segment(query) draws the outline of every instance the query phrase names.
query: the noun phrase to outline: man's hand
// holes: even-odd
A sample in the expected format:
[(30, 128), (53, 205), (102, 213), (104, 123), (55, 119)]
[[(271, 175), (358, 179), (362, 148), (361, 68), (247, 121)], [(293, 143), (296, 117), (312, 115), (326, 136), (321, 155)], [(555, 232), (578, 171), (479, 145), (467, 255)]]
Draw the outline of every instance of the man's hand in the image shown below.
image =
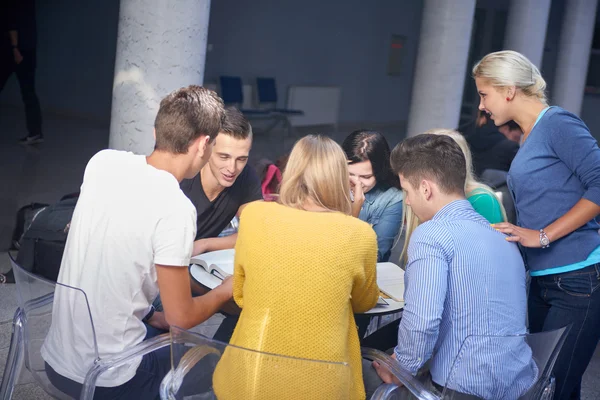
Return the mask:
[(212, 290), (217, 290), (221, 292), (221, 294), (229, 300), (233, 297), (233, 276), (228, 276), (223, 280), (221, 284), (214, 289)]
[(23, 61), (23, 57), (19, 49), (15, 47), (14, 49), (13, 47), (13, 54), (15, 63), (18, 65)]
[[(394, 384), (398, 386), (403, 386), (401, 382), (385, 367), (374, 361), (372, 365), (383, 382), (387, 384)], [(394, 353), (391, 357), (396, 363), (396, 357)]]
[(508, 223), (504, 222), (491, 225), (493, 228), (502, 233), (509, 235), (506, 238), (507, 241), (516, 242), (520, 243), (522, 246), (532, 248), (541, 248), (540, 239), (540, 232), (536, 230), (528, 229), (519, 227), (515, 225)]
[(155, 311), (152, 316), (147, 322), (150, 325), (155, 328), (163, 330), (169, 330), (170, 327), (165, 318), (164, 312)]
[(365, 197), (363, 192), (362, 185), (357, 177), (350, 176), (350, 183), (351, 191), (353, 195), (354, 199), (352, 203), (352, 215), (358, 218), (359, 215), (365, 200)]

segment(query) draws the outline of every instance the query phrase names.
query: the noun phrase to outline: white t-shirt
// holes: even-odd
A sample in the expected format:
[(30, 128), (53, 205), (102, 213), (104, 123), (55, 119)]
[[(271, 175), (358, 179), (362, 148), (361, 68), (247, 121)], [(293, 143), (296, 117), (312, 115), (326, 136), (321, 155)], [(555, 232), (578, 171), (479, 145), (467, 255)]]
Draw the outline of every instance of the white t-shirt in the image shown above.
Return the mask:
[[(118, 354), (142, 342), (147, 333), (143, 320), (158, 293), (155, 264), (175, 266), (188, 266), (196, 233), (196, 211), (189, 199), (183, 194), (175, 177), (167, 172), (148, 165), (144, 156), (115, 150), (103, 150), (92, 157), (86, 168), (80, 196), (74, 212), (57, 282), (83, 290), (87, 296), (93, 321), (100, 359)], [(93, 336), (86, 307), (81, 293), (56, 286), (52, 325), (42, 349), (42, 357), (59, 374), (82, 384), (95, 359)], [(139, 357), (135, 362), (109, 371), (99, 377), (97, 385), (105, 387), (119, 386), (132, 378), (141, 361)]]

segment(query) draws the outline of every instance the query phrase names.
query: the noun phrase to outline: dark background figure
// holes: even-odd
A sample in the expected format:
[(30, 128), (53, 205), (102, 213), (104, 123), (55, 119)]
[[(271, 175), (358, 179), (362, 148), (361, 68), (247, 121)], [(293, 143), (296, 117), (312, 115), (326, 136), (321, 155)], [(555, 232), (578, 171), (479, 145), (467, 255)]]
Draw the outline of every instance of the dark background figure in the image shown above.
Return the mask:
[(505, 124), (498, 127), (498, 130), (508, 139), (520, 145), (522, 135), (523, 133), (518, 124), (514, 121), (510, 121)]
[(1, 25), (0, 46), (0, 93), (10, 77), (15, 72), (19, 83), (25, 110), (28, 135), (18, 141), (23, 144), (35, 144), (43, 141), (41, 111), (38, 97), (35, 90), (36, 50), (37, 38), (35, 8), (35, 0), (1, 0), (0, 21)]
[(522, 132), (517, 124), (511, 121), (497, 128), (485, 112), (479, 111), (477, 119), (470, 129), (465, 132), (465, 137), (471, 149), (474, 172), (479, 180), (493, 188), (497, 192), (502, 194), (501, 200), (506, 212), (507, 220), (512, 223), (516, 222), (516, 214), (512, 197), (507, 185), (507, 174), (510, 168), (511, 164), (519, 149)]
[[(511, 127), (506, 126), (496, 127), (484, 112), (480, 112), (478, 118), (470, 132), (466, 132), (465, 136), (469, 145), (472, 155), (474, 171), (477, 177), (481, 178), (484, 170), (489, 169), (504, 171), (508, 172), (512, 161), (519, 149), (519, 144), (511, 139), (517, 135), (513, 135)], [(510, 140), (501, 130), (506, 132), (512, 136)]]

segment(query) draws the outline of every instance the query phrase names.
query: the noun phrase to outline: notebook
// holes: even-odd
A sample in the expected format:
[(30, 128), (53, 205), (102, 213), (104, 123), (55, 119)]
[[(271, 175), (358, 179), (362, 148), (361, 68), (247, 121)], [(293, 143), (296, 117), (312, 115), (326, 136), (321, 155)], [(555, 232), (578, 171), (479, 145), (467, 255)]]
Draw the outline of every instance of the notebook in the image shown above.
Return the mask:
[(404, 302), (404, 270), (395, 264), (390, 262), (383, 262), (381, 263), (377, 263), (377, 283), (381, 292), (388, 296), (396, 302)]

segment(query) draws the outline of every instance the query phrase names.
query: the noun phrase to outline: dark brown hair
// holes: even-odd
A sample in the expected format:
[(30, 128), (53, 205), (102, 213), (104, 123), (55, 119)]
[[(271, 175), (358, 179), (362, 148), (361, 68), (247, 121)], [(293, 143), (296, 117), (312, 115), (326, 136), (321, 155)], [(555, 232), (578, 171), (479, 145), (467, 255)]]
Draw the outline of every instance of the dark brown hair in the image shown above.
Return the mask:
[(391, 154), (391, 165), (394, 173), (401, 174), (409, 181), (412, 186), (417, 187), (422, 179), (432, 179), (445, 194), (457, 193), (464, 194), (464, 190), (466, 175), (466, 161), (462, 150), (455, 140), (445, 135), (421, 134), (404, 140), (395, 147)]
[(248, 121), (238, 109), (234, 107), (227, 107), (225, 110), (225, 115), (223, 123), (220, 130), (221, 133), (224, 133), (236, 139), (241, 140), (248, 138), (252, 135), (252, 129), (250, 124)]
[(156, 136), (155, 150), (169, 152), (175, 154), (186, 154), (191, 143), (201, 136), (209, 136), (213, 140), (220, 130), (224, 117), (224, 105), (222, 100), (214, 91), (195, 85), (191, 85), (172, 92), (161, 101), (154, 125)]
[(393, 172), (390, 167), (390, 148), (388, 143), (384, 136), (378, 132), (369, 130), (356, 130), (349, 135), (344, 141), (342, 146), (350, 165), (365, 161), (370, 161), (375, 178), (377, 183), (388, 187), (393, 186), (399, 188), (400, 186), (398, 178)]

